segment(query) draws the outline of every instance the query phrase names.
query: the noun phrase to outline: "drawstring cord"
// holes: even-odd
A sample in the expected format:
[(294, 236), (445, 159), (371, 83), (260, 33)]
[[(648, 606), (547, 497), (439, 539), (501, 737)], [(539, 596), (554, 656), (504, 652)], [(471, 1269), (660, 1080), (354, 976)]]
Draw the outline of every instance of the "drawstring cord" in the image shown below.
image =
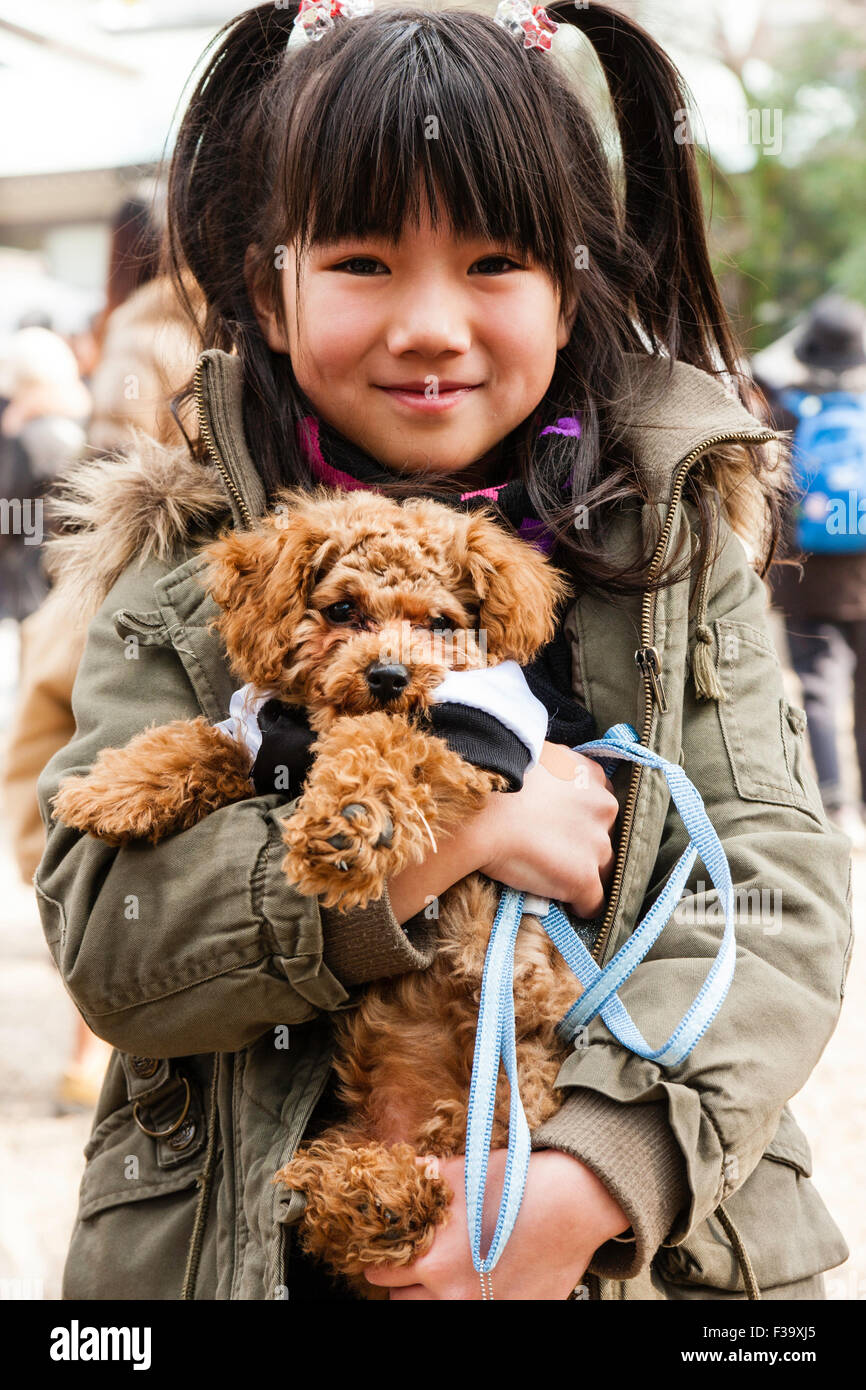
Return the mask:
[(210, 1098), (209, 1132), (204, 1169), (199, 1176), (200, 1192), (189, 1249), (180, 1300), (193, 1300), (200, 1261), (214, 1172), (217, 1143), (217, 1094), (219, 1073), (220, 1054), (216, 1053), (213, 1060), (213, 1069)]
[(747, 1250), (736, 1227), (721, 1203), (714, 1213), (718, 1218), (730, 1242), (742, 1273), (747, 1300), (761, 1300), (761, 1294)]

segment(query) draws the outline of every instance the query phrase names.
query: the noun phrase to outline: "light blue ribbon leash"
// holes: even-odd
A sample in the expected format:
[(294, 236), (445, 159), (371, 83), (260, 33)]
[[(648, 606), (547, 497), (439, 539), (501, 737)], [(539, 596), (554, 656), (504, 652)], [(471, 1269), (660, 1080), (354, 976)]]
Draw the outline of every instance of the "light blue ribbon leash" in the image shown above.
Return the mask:
[[(566, 1043), (599, 1014), (612, 1035), (627, 1049), (669, 1068), (685, 1060), (711, 1023), (727, 994), (735, 965), (734, 896), (728, 861), (698, 792), (682, 768), (641, 745), (635, 728), (624, 722), (611, 727), (602, 739), (581, 744), (572, 750), (599, 759), (607, 774), (623, 759), (661, 770), (690, 839), (660, 894), (636, 930), (602, 971), (557, 905), (553, 902), (539, 921), (583, 986), (582, 994), (556, 1028)], [(492, 928), (484, 969), (468, 1108), (465, 1172), (468, 1229), (474, 1267), (484, 1282), (499, 1260), (516, 1222), (527, 1178), (531, 1141), (518, 1087), (513, 989), (514, 949), (525, 902), (539, 901), (524, 893), (504, 887)], [(724, 908), (725, 926), (721, 945), (701, 990), (666, 1042), (652, 1050), (616, 993), (652, 947), (674, 911), (699, 853)], [(486, 1257), (481, 1252), (483, 1207), (500, 1059), (510, 1083), (509, 1136), (504, 1186), (495, 1231)]]

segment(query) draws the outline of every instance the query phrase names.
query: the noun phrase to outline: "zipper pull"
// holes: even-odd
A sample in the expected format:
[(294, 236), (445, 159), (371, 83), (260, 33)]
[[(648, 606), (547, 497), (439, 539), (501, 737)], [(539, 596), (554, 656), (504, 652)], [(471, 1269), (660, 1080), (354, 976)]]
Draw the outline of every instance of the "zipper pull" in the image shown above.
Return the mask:
[(658, 652), (654, 646), (639, 648), (635, 653), (635, 661), (642, 673), (649, 678), (653, 694), (661, 713), (667, 712), (667, 707)]

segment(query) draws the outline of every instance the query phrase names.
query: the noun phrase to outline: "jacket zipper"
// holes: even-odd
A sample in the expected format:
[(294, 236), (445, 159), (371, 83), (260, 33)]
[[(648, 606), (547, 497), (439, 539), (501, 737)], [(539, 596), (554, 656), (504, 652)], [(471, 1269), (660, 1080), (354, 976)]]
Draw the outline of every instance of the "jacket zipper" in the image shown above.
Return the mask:
[(194, 373), (194, 390), (197, 408), (199, 427), (210, 457), (222, 476), (228, 490), (235, 500), (248, 527), (253, 527), (253, 519), (246, 504), (223, 462), (215, 444), (206, 412), (203, 398), (202, 377), (206, 358), (202, 354), (197, 361)]
[[(644, 707), (640, 742), (646, 746), (650, 736), (653, 702), (658, 704), (660, 713), (665, 713), (667, 708), (658, 650), (653, 644), (657, 591), (646, 590), (642, 597), (641, 645), (635, 653), (635, 661), (644, 677), (643, 685)], [(704, 441), (681, 460), (677, 467), (674, 485), (662, 533), (651, 561), (648, 577), (651, 581), (656, 577), (668, 545), (676, 511), (689, 469), (702, 454), (718, 444), (745, 441), (760, 443), (770, 442), (779, 436), (773, 431), (749, 432), (745, 431), (711, 437)], [(623, 878), (641, 771), (641, 764), (633, 763), (608, 907), (600, 933), (591, 951), (594, 960), (600, 964), (610, 934)]]

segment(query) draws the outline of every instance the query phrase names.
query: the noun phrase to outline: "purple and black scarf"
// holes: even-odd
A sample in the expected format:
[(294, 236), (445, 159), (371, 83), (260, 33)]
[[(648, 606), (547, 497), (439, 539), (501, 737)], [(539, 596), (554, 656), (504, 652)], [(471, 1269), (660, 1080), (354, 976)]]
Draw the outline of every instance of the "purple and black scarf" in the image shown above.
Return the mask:
[[(308, 414), (297, 426), (297, 439), (315, 480), (331, 486), (351, 490), (362, 488), (377, 491), (395, 481), (395, 475), (317, 416)], [(536, 512), (522, 479), (508, 476), (504, 482), (454, 495), (453, 500), (428, 492), (419, 484), (417, 496), (435, 496), (435, 500), (465, 509), (489, 505), (518, 532), (519, 536), (549, 555), (555, 542)], [(580, 436), (580, 421), (574, 417), (563, 417), (539, 432), (539, 440), (548, 435)], [(571, 484), (571, 472), (559, 486), (566, 498)]]

